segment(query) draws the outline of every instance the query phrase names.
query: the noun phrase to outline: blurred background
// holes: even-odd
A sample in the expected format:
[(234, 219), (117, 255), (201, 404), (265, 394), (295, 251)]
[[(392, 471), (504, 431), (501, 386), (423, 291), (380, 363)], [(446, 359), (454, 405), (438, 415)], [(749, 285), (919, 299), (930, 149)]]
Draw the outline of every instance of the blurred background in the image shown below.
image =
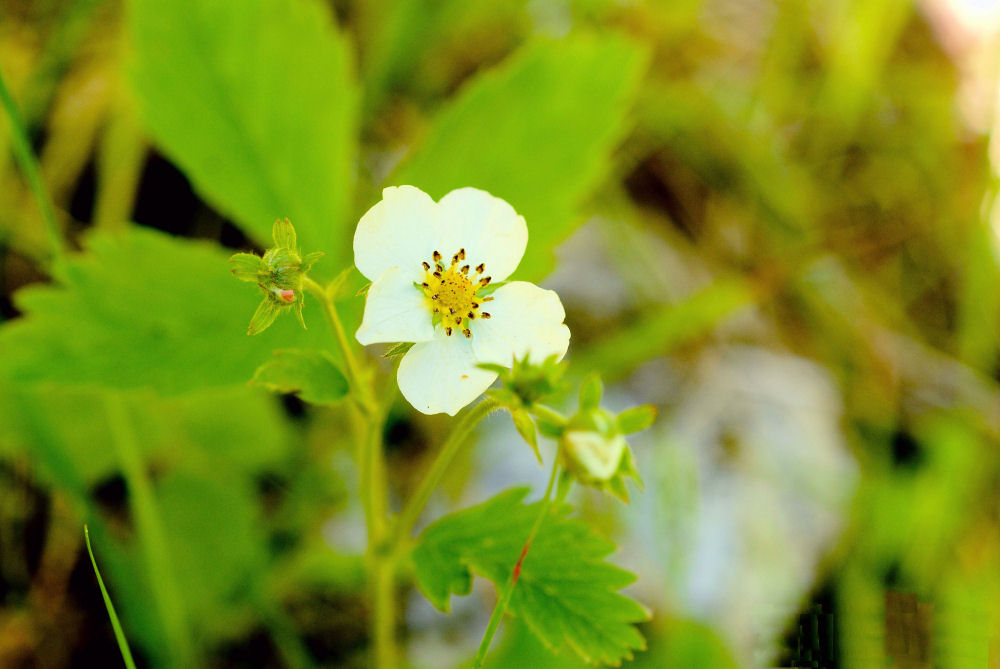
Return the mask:
[[(629, 667), (1000, 668), (1000, 266), (996, 193), (1000, 3), (989, 0), (435, 0), (176, 0), (5, 0), (0, 7), (0, 71), (40, 165), (39, 181), (55, 205), (51, 219), (39, 208), (6, 113), (0, 126), (0, 667), (118, 666), (121, 661), (82, 541), (84, 521), (141, 667), (368, 667), (363, 522), (344, 414), (247, 386), (255, 368), (276, 348), (329, 344), (314, 302), (306, 306), (307, 332), (287, 317), (257, 338), (244, 335), (258, 295), (230, 277), (225, 260), (233, 251), (265, 248), (274, 218), (291, 217), (305, 251), (327, 251), (316, 272), (329, 279), (350, 264), (353, 227), (384, 185), (412, 183), (438, 198), (454, 187), (476, 185), (508, 200), (529, 221), (530, 249), (516, 276), (559, 290), (571, 329), (570, 376), (599, 370), (613, 410), (648, 401), (661, 410), (655, 427), (631, 439), (645, 484), (628, 506), (589, 490), (573, 491), (579, 512), (621, 547), (611, 559), (640, 576), (628, 592), (654, 612), (643, 629), (650, 646)], [(481, 579), (448, 617), (434, 610), (403, 576), (399, 632), (410, 667), (467, 667), (488, 619), (494, 588)], [(539, 490), (547, 477), (503, 416), (485, 422), (425, 514), (425, 522), (526, 481)], [(398, 399), (385, 434), (393, 500), (405, 499), (452, 423), (420, 415)], [(491, 667), (578, 667), (574, 657), (552, 656), (510, 618), (489, 661)], [(362, 297), (337, 304), (354, 329)]]

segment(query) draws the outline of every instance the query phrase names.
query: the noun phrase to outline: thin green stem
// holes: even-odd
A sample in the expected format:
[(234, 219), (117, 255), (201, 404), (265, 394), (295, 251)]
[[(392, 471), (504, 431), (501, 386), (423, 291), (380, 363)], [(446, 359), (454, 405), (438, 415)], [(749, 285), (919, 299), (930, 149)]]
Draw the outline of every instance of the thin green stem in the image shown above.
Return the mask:
[(48, 240), (53, 264), (56, 268), (60, 267), (65, 257), (65, 245), (61, 231), (55, 217), (53, 206), (41, 178), (37, 160), (33, 152), (14, 100), (6, 85), (2, 75), (0, 75), (0, 100), (8, 116), (13, 144), (13, 151), (40, 211)]
[(374, 665), (384, 669), (395, 669), (397, 661), (394, 635), (395, 629), (395, 564), (391, 552), (386, 550), (385, 538), (388, 518), (387, 513), (388, 487), (381, 436), (385, 412), (376, 400), (371, 380), (357, 360), (329, 291), (307, 276), (303, 282), (303, 288), (318, 300), (341, 350), (347, 369), (356, 404), (355, 424), (360, 446), (358, 454), (360, 488), (368, 536), (367, 566), (372, 607), (371, 635), (374, 648)]
[(398, 550), (407, 540), (420, 515), (450, 464), (475, 426), (490, 413), (499, 408), (499, 403), (490, 398), (486, 398), (466, 413), (459, 421), (441, 448), (427, 473), (421, 481), (417, 490), (409, 500), (394, 524), (390, 545), (394, 550)]
[(374, 605), (373, 634), (375, 651), (374, 666), (383, 669), (394, 669), (397, 665), (395, 642), (395, 620), (396, 614), (395, 591), (395, 563), (389, 556), (376, 553), (373, 562), (371, 576), (372, 597)]
[(112, 445), (117, 453), (128, 488), (139, 540), (145, 560), (154, 602), (163, 624), (166, 637), (172, 652), (173, 666), (186, 667), (197, 666), (186, 627), (185, 613), (169, 555), (165, 531), (158, 510), (152, 483), (146, 471), (123, 398), (110, 392), (105, 398), (107, 416), (112, 438)]
[(344, 329), (335, 305), (328, 292), (316, 282), (309, 277), (305, 277), (303, 281), (303, 288), (315, 297), (322, 307), (325, 316), (336, 338), (346, 363), (353, 388), (361, 395), (358, 399), (364, 411), (369, 412), (374, 411), (374, 402), (372, 396), (371, 388), (364, 383), (361, 367), (354, 355), (353, 349)]
[(474, 669), (480, 669), (488, 652), (490, 645), (509, 604), (520, 573), (523, 562), (545, 518), (549, 513), (552, 503), (552, 492), (557, 478), (559, 467), (559, 458), (555, 457), (553, 464), (552, 471), (541, 503), (541, 507), (516, 563), (495, 606), (473, 665)]

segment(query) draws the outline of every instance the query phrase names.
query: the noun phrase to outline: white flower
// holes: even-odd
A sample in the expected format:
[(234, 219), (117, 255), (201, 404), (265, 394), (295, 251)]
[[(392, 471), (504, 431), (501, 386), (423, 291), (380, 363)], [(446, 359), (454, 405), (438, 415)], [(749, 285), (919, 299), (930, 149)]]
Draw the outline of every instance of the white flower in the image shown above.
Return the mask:
[(368, 291), (363, 321), (355, 336), (363, 345), (396, 342), (416, 342), (399, 364), (398, 383), (403, 396), (419, 411), (429, 414), (443, 412), (453, 415), (480, 395), (494, 382), (498, 374), (478, 368), (480, 362), (510, 366), (514, 358), (529, 354), (534, 361), (567, 353), (570, 332), (563, 322), (566, 313), (556, 293), (522, 281), (512, 281), (491, 291), (490, 283), (502, 282), (515, 270), (524, 253), (528, 235), (526, 223), (507, 202), (475, 188), (453, 190), (436, 203), (427, 194), (412, 186), (385, 187), (382, 199), (361, 218), (354, 239), (355, 264), (361, 273), (373, 282)]

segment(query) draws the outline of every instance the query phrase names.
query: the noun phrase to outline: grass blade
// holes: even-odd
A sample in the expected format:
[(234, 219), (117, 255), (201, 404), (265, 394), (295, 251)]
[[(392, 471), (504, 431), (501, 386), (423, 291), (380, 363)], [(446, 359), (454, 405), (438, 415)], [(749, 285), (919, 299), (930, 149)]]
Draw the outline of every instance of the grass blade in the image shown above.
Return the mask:
[(96, 562), (91, 545), (88, 526), (84, 525), (85, 540), (88, 552), (106, 608), (108, 612), (118, 645), (125, 664), (128, 669), (135, 669), (135, 664), (130, 649), (119, 620), (104, 583)]

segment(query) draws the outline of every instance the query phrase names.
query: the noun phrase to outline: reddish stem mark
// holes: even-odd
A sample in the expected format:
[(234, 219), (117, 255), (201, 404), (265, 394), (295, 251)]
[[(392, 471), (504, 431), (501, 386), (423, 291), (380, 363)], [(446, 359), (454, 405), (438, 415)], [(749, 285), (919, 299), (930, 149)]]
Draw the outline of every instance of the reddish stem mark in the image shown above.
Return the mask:
[(519, 558), (513, 570), (513, 576), (512, 585), (518, 581), (521, 572), (522, 564), (530, 548), (531, 543), (530, 541), (525, 544), (522, 550)]

